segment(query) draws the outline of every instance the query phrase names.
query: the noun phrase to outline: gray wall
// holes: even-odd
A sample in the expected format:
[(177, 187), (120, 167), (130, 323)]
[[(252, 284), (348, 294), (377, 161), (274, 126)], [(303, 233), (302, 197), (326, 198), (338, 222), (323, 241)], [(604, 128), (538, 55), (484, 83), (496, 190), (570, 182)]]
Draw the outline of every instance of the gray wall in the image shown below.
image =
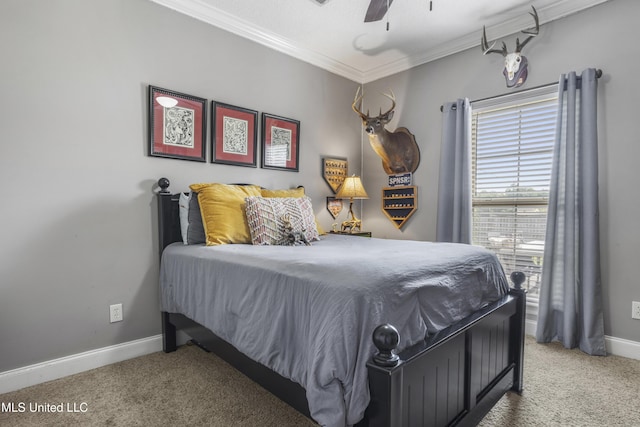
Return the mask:
[[(640, 213), (637, 185), (640, 181), (640, 170), (637, 165), (640, 154), (637, 96), (638, 92), (637, 70), (640, 63), (640, 47), (637, 42), (637, 19), (640, 14), (640, 2), (633, 0), (613, 0), (582, 12), (542, 26), (541, 35), (529, 43), (524, 51), (530, 65), (528, 81), (523, 89), (556, 81), (561, 73), (593, 67), (603, 69), (604, 74), (599, 83), (599, 165), (602, 274), (605, 310), (605, 331), (607, 335), (640, 342), (640, 321), (631, 319), (631, 300), (640, 301), (640, 288), (635, 270), (640, 229), (636, 223)], [(422, 160), (413, 180), (419, 188), (419, 209), (400, 231), (381, 213), (380, 190), (386, 183), (386, 177), (373, 150), (365, 146), (363, 152), (363, 180), (371, 198), (364, 203), (363, 223), (379, 237), (430, 240), (435, 240), (436, 207), (441, 133), (441, 114), (439, 108), (444, 102), (466, 97), (472, 100), (508, 93), (501, 71), (501, 55), (483, 56), (478, 47), (366, 85), (365, 107), (378, 112), (378, 103), (389, 104), (376, 93), (391, 88), (396, 94), (398, 105), (394, 120), (389, 127), (406, 126), (414, 133), (421, 149)], [(515, 36), (506, 38), (507, 45), (513, 50)]]
[[(305, 185), (320, 222), (328, 229), (332, 220), (324, 205), (331, 190), (321, 177), (321, 157), (329, 155), (349, 158), (351, 172), (359, 173), (361, 153), (360, 127), (349, 106), (357, 84), (145, 0), (3, 0), (0, 4), (0, 95), (0, 181), (6, 196), (0, 207), (3, 226), (0, 256), (0, 372), (160, 333), (157, 286), (156, 209), (152, 188), (159, 177), (169, 177), (174, 191), (185, 190), (191, 182), (254, 182), (274, 189)], [(147, 157), (147, 84), (301, 120), (301, 153), (299, 173)], [(108, 305), (123, 302), (124, 322), (109, 324)]]

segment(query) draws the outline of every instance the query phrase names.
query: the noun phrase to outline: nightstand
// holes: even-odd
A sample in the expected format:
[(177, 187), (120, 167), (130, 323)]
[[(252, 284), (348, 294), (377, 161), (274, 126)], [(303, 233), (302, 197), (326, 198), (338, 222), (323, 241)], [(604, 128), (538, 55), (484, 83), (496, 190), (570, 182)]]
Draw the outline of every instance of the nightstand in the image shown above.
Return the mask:
[(372, 237), (372, 232), (363, 231), (351, 232), (331, 231), (329, 231), (329, 234), (335, 234), (346, 235), (364, 237)]

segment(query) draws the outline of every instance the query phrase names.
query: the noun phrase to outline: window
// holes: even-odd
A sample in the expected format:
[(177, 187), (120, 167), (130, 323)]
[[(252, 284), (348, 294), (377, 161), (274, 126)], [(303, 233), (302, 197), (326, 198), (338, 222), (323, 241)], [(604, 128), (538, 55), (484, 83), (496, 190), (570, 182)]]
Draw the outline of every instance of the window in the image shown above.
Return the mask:
[(508, 276), (513, 271), (523, 271), (527, 276), (524, 286), (528, 289), (528, 302), (537, 306), (541, 276), (554, 139), (556, 130), (557, 102), (557, 85), (472, 103), (472, 243), (489, 248), (498, 255)]

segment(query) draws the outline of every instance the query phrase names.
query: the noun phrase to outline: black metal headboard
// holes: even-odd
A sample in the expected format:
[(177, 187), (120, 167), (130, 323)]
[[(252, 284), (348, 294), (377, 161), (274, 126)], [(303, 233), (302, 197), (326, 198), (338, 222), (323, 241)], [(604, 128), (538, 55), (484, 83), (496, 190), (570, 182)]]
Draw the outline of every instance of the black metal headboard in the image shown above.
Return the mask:
[(158, 220), (159, 242), (159, 253), (161, 257), (163, 251), (169, 244), (182, 241), (179, 216), (179, 201), (180, 193), (173, 194), (167, 190), (170, 184), (168, 178), (162, 178), (158, 180), (158, 184), (161, 190), (158, 194)]

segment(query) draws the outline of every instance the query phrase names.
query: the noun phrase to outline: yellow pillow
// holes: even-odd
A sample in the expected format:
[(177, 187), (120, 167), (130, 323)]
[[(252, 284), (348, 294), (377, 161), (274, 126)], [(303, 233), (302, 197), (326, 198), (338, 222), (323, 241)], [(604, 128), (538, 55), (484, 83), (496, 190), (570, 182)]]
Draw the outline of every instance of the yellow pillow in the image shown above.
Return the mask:
[(304, 187), (299, 187), (295, 189), (283, 189), (277, 190), (261, 189), (261, 193), (262, 197), (271, 198), (289, 198), (304, 197), (305, 195)]
[[(286, 198), (305, 197), (305, 191), (304, 187), (299, 187), (294, 189), (280, 189), (276, 190), (262, 189), (261, 191), (262, 197), (271, 198)], [(316, 218), (315, 220), (316, 227), (319, 235), (325, 235), (326, 233)]]
[(251, 237), (245, 214), (245, 198), (251, 196), (261, 196), (260, 187), (253, 185), (233, 185), (213, 183), (193, 184), (189, 187), (192, 191), (197, 192), (206, 239), (206, 245), (210, 246), (215, 245), (233, 243), (251, 243)]

